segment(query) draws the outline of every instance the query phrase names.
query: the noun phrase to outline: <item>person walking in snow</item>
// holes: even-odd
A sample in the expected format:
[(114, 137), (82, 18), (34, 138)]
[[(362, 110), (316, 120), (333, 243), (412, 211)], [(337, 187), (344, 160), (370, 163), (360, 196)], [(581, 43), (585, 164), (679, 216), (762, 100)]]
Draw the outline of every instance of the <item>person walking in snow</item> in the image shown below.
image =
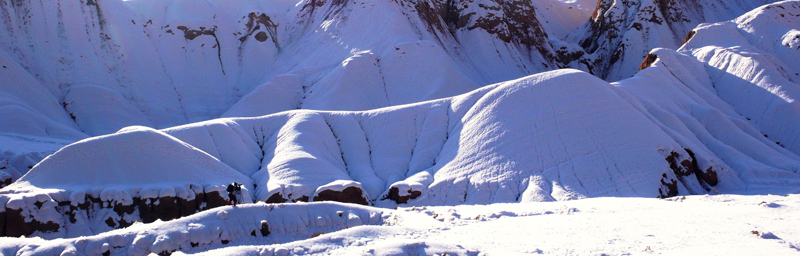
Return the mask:
[(236, 191), (235, 193), (237, 185), (239, 184), (235, 182), (233, 183), (228, 185), (227, 190), (229, 198), (228, 203), (230, 206), (231, 204), (232, 203), (235, 207), (237, 203)]

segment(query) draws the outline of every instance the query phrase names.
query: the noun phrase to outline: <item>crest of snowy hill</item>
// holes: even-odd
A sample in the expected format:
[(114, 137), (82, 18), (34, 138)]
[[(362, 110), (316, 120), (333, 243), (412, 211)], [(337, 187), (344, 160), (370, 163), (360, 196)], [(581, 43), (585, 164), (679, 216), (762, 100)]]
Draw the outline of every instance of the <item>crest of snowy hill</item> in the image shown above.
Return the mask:
[(718, 22), (732, 19), (762, 5), (777, 1), (774, 0), (613, 0), (599, 0), (591, 17), (579, 30), (569, 35), (567, 41), (579, 44), (582, 49), (575, 50), (566, 45), (559, 50), (563, 56), (568, 56), (567, 61), (574, 61), (571, 66), (589, 70), (594, 74), (608, 81), (616, 81), (633, 76), (642, 60), (652, 48), (666, 48), (677, 49), (695, 26), (705, 22)]
[(334, 0), (276, 1), (104, 0), (83, 0), (68, 2), (2, 0), (0, 4), (0, 60), (3, 83), (0, 87), (0, 112), (7, 121), (0, 124), (3, 135), (2, 157), (23, 172), (57, 148), (90, 136), (109, 134), (131, 125), (163, 128), (222, 117), (258, 116), (296, 109), (339, 110), (365, 110), (455, 96), (486, 85), (564, 66), (557, 60), (549, 42), (548, 30), (560, 37), (575, 28), (588, 17), (590, 10), (576, 3), (566, 4), (552, 0), (531, 1), (507, 0), (436, 1), (420, 0), (384, 1), (340, 1)]

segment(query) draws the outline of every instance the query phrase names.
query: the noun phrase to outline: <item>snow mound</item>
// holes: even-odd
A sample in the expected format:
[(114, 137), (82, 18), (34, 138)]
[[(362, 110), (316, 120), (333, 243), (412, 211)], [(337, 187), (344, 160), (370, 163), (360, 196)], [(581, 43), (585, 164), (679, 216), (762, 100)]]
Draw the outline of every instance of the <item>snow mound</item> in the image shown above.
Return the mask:
[(17, 182), (3, 191), (22, 192), (35, 189), (64, 189), (69, 190), (104, 187), (135, 188), (189, 183), (202, 184), (227, 184), (235, 181), (250, 185), (249, 178), (234, 170), (206, 153), (167, 134), (147, 127), (136, 126), (123, 129), (112, 135), (95, 137), (75, 143), (63, 148), (37, 165)]
[(226, 204), (228, 197), (224, 191), (226, 185), (235, 181), (244, 184), (243, 202), (251, 202), (252, 198), (248, 188), (252, 188), (252, 181), (246, 176), (236, 171), (207, 154), (162, 132), (150, 128), (133, 126), (126, 128), (112, 135), (90, 138), (65, 147), (41, 162), (16, 182), (0, 190), (0, 199), (4, 207), (0, 212), (5, 226), (2, 230), (2, 235), (17, 236), (71, 237), (97, 233), (129, 226), (138, 221), (148, 223), (159, 219), (169, 220)]

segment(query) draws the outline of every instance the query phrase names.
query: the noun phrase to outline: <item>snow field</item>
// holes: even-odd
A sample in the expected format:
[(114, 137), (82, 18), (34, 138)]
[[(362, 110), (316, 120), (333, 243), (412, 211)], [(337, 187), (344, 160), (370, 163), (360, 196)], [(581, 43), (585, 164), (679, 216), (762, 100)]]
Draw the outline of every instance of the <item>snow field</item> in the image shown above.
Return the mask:
[(229, 206), (217, 208), (177, 220), (165, 222), (159, 221), (149, 224), (137, 223), (130, 227), (97, 235), (55, 240), (60, 242), (31, 247), (14, 241), (24, 241), (32, 239), (16, 239), (2, 238), (1, 249), (5, 254), (13, 249), (18, 255), (41, 254), (56, 254), (73, 253), (90, 255), (108, 253), (115, 255), (146, 255), (150, 253), (169, 253), (177, 250), (190, 251), (201, 251), (224, 246), (259, 243), (284, 243), (290, 241), (305, 239), (315, 234), (321, 234), (362, 225), (379, 225), (383, 223), (383, 212), (377, 209), (336, 203), (320, 203), (297, 205), (272, 205), (260, 203), (233, 207)]

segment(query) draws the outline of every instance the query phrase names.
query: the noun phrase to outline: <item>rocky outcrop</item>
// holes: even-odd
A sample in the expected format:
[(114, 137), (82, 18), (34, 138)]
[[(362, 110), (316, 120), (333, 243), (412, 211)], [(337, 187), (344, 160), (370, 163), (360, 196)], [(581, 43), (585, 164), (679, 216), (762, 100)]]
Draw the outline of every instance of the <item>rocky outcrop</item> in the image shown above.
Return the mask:
[(246, 28), (247, 34), (238, 39), (243, 43), (245, 42), (251, 37), (255, 39), (259, 42), (264, 42), (270, 39), (276, 47), (276, 48), (280, 49), (280, 45), (278, 39), (278, 31), (277, 33), (278, 26), (269, 16), (263, 13), (257, 12), (250, 12), (247, 17)]
[(400, 195), (400, 190), (396, 187), (391, 187), (386, 195), (383, 199), (388, 199), (394, 201), (398, 204), (403, 204), (407, 203), (410, 199), (415, 199), (423, 193), (420, 191), (409, 189), (405, 191), (404, 195)]
[[(220, 192), (220, 186), (208, 186), (204, 189), (189, 185), (185, 193), (170, 195), (170, 193), (153, 194), (141, 189), (137, 195), (133, 196), (124, 191), (103, 192), (99, 195), (82, 192), (71, 192), (67, 198), (66, 192), (47, 194), (22, 194), (0, 195), (0, 236), (18, 237), (23, 236), (39, 236), (51, 238), (58, 238), (69, 237), (66, 229), (83, 229), (88, 228), (96, 232), (129, 227), (135, 222), (150, 223), (158, 220), (167, 221), (191, 215), (198, 212), (226, 205), (228, 200)], [(98, 227), (99, 222), (106, 226)]]
[(642, 62), (639, 68), (640, 71), (649, 67), (658, 59), (658, 55), (654, 54), (651, 53), (647, 55)]
[(608, 81), (616, 81), (630, 77), (637, 72), (639, 61), (646, 56), (651, 49), (658, 48), (667, 48), (676, 49), (691, 38), (692, 33), (685, 37), (698, 24), (706, 22), (716, 22), (731, 19), (761, 5), (774, 1), (766, 0), (747, 1), (741, 0), (726, 1), (718, 0), (664, 0), (644, 1), (622, 0), (599, 0), (590, 20), (579, 30), (570, 37), (574, 42), (580, 44), (591, 57), (590, 72)]
[[(663, 174), (661, 180), (662, 186), (659, 190), (660, 196), (662, 198), (677, 196), (679, 192), (678, 184), (680, 184), (688, 190), (692, 194), (697, 194), (711, 191), (711, 187), (715, 186), (719, 183), (719, 179), (717, 173), (713, 166), (709, 166), (704, 170), (699, 167), (698, 161), (693, 151), (689, 149), (684, 149), (687, 154), (683, 155), (674, 151), (670, 152), (665, 158), (676, 179), (668, 178), (667, 173)], [(686, 178), (693, 176), (703, 191), (696, 191), (694, 183)]]
[(364, 193), (360, 188), (356, 187), (348, 187), (343, 190), (339, 191), (333, 190), (325, 190), (320, 192), (315, 196), (313, 197), (313, 201), (334, 201), (348, 203), (352, 203), (364, 205), (368, 205), (368, 200), (364, 197)]
[[(442, 42), (451, 37), (455, 42), (459, 42), (461, 34), (474, 30), (482, 30), (494, 36), (502, 41), (516, 46), (526, 51), (538, 53), (542, 58), (534, 60), (552, 68), (557, 68), (557, 59), (549, 42), (549, 37), (536, 17), (536, 10), (530, 1), (514, 0), (467, 0), (463, 1), (443, 0), (435, 0), (433, 1), (409, 1), (419, 17)], [(400, 3), (405, 5), (410, 3)]]

